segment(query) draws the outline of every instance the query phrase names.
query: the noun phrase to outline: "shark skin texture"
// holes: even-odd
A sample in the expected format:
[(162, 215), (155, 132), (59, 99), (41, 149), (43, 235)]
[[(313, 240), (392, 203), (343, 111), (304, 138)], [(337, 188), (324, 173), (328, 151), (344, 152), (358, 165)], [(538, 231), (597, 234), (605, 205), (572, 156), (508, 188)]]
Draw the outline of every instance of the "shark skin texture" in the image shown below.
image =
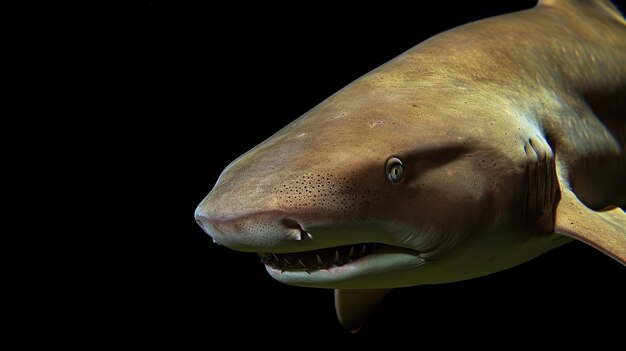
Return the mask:
[(519, 265), (572, 240), (581, 240), (626, 266), (626, 98), (626, 21), (609, 1), (544, 0), (534, 8), (470, 23), (432, 37), (351, 83), (227, 166), (212, 190), (195, 210), (196, 221), (216, 242), (234, 250), (258, 253), (270, 276), (281, 282), (297, 286), (335, 289), (335, 306), (339, 322), (347, 329), (356, 332), (392, 288), (452, 282), (483, 276)]

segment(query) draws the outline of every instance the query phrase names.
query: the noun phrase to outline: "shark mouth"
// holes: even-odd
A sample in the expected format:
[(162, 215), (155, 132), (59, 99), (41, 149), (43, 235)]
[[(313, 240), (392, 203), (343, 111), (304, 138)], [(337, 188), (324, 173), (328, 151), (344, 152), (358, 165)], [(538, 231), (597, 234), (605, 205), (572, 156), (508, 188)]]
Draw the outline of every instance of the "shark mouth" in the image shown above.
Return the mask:
[(367, 255), (383, 245), (376, 243), (366, 243), (362, 244), (356, 244), (301, 252), (287, 253), (257, 253), (261, 257), (261, 261), (275, 269), (283, 271), (305, 271), (307, 272), (320, 269), (327, 269), (344, 265)]

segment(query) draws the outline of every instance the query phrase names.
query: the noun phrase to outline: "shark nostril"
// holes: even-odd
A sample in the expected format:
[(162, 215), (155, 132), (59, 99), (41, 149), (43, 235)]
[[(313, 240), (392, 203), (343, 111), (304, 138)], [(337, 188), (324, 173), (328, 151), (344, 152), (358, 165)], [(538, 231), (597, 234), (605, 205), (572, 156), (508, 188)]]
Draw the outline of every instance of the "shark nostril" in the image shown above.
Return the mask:
[(298, 222), (294, 220), (289, 218), (281, 219), (281, 224), (283, 225), (292, 233), (291, 238), (302, 241), (309, 240), (313, 237), (308, 233), (308, 232), (304, 230)]

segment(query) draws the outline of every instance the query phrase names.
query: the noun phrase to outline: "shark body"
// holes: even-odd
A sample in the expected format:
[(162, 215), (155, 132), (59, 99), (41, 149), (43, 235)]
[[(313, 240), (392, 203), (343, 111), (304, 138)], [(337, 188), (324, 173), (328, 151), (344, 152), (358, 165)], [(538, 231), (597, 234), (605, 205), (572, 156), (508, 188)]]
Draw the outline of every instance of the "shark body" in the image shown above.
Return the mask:
[(550, 1), (542, 1), (533, 9), (479, 21), (444, 32), (420, 44), (345, 87), (229, 165), (194, 213), (200, 225), (216, 242), (236, 250), (259, 253), (270, 275), (279, 281), (297, 286), (334, 288), (337, 313), (342, 325), (355, 330), (392, 287), (451, 282), (482, 276), (521, 264), (551, 249), (575, 239), (584, 241), (626, 265), (626, 256), (626, 174), (626, 23), (617, 9), (607, 1)]

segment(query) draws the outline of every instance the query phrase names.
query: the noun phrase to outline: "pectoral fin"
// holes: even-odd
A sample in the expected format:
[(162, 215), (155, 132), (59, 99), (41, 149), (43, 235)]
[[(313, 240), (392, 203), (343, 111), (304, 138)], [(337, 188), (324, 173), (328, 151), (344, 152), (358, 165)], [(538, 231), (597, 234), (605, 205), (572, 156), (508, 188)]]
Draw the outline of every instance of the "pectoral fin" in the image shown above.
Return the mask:
[(561, 187), (561, 198), (556, 210), (556, 215), (555, 232), (566, 235), (584, 242), (592, 246), (625, 265), (626, 265), (626, 213), (618, 207), (604, 211), (596, 211), (592, 210), (583, 204), (569, 186), (565, 186), (567, 182), (560, 179)]
[(341, 325), (345, 328), (352, 332), (358, 332), (362, 325), (368, 317), (382, 301), (385, 297), (392, 289), (363, 289), (357, 290), (335, 289), (335, 307), (337, 316)]

